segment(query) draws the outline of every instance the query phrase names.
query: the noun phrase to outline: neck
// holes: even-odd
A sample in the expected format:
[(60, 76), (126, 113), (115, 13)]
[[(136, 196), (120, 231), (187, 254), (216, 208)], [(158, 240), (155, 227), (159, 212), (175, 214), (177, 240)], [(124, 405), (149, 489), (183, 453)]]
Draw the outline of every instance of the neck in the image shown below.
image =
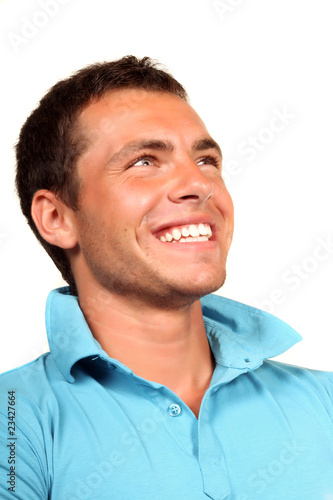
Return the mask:
[(135, 374), (148, 380), (163, 384), (174, 392), (198, 415), (201, 401), (204, 394), (209, 385), (214, 368), (214, 364), (206, 334), (203, 320), (200, 301), (196, 301), (189, 306), (172, 310), (163, 310), (141, 304), (129, 303), (124, 297), (116, 296), (105, 291), (94, 294), (79, 294), (80, 305), (89, 326), (94, 336), (109, 356), (118, 360), (130, 368)]

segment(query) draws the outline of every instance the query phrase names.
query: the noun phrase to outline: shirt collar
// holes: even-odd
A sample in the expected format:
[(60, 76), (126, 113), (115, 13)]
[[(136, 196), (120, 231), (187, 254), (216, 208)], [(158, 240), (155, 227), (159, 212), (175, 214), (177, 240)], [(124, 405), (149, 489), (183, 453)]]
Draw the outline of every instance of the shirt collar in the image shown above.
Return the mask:
[[(215, 295), (209, 295), (201, 299), (204, 321), (208, 337), (215, 359), (218, 364), (228, 368), (235, 368), (242, 371), (256, 368), (262, 364), (263, 360), (280, 354), (302, 339), (301, 336), (285, 323), (272, 315), (260, 310), (232, 300)], [(121, 363), (109, 357), (93, 336), (79, 306), (78, 298), (70, 293), (69, 287), (63, 287), (52, 291), (47, 299), (46, 312), (46, 326), (50, 350), (57, 366), (68, 382), (75, 382), (71, 372), (73, 365), (83, 358), (92, 357), (99, 357), (119, 367), (128, 372), (132, 372)]]
[(274, 357), (284, 352), (303, 338), (287, 324), (271, 314), (236, 301), (215, 295), (208, 295), (201, 300), (205, 326), (213, 354), (217, 363), (228, 368), (247, 369), (254, 369), (261, 365), (264, 359)]

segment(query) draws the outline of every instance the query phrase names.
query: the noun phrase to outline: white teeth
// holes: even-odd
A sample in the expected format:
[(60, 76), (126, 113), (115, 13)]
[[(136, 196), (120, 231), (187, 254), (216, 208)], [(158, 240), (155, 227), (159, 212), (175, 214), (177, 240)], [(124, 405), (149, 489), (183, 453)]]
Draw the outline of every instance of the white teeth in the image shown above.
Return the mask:
[(189, 227), (189, 232), (192, 237), (198, 237), (199, 235), (199, 231), (197, 227), (193, 224), (192, 223)]
[(212, 234), (211, 227), (207, 224), (201, 223), (197, 225), (193, 224), (186, 226), (184, 226), (180, 229), (175, 228), (168, 232), (164, 235), (159, 238), (161, 242), (177, 242), (204, 241), (208, 241)]
[(192, 237), (182, 238), (178, 241), (183, 242), (188, 242), (205, 241), (209, 241), (207, 236), (201, 236), (199, 237)]
[(177, 229), (175, 229), (172, 231), (172, 235), (175, 241), (176, 239), (177, 241), (180, 240), (181, 236), (181, 232)]
[(201, 223), (202, 224), (199, 224), (198, 228), (200, 235), (205, 236), (208, 234), (208, 227), (210, 226), (205, 225)]

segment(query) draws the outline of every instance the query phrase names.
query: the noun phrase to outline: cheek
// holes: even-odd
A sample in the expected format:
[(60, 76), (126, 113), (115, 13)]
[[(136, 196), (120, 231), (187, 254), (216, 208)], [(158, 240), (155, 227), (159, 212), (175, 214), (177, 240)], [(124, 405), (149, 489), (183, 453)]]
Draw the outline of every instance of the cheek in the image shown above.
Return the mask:
[(214, 193), (214, 197), (216, 205), (219, 210), (222, 214), (225, 220), (233, 224), (234, 218), (234, 207), (232, 199), (230, 194), (222, 180), (215, 186)]
[(110, 193), (109, 202), (114, 217), (122, 220), (126, 220), (129, 225), (137, 225), (147, 218), (150, 212), (156, 209), (161, 200), (161, 194), (158, 186), (148, 182), (141, 182), (133, 183), (118, 187)]
[(229, 251), (232, 242), (234, 229), (234, 208), (232, 199), (228, 191), (226, 189), (225, 192), (225, 203), (224, 212), (223, 214), (225, 219), (228, 223), (228, 234), (227, 247), (227, 251)]
[(234, 221), (234, 207), (232, 198), (228, 191), (226, 189), (225, 198), (226, 198), (225, 203), (225, 210), (226, 214), (231, 221), (232, 219), (232, 225)]
[(80, 201), (82, 217), (86, 224), (89, 223), (94, 234), (100, 233), (114, 241), (126, 240), (141, 228), (146, 226), (150, 213), (154, 211), (161, 201), (161, 194), (160, 183), (151, 179), (125, 179), (121, 182), (117, 182), (113, 179), (106, 179), (105, 176), (102, 180), (98, 179), (90, 179), (90, 183), (85, 183), (85, 187), (81, 190), (82, 195)]

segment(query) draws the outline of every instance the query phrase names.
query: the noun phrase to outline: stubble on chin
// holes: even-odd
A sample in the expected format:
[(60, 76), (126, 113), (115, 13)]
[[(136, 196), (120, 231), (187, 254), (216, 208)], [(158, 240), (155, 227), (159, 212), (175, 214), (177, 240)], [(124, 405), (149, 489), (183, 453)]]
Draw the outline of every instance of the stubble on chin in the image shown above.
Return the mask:
[[(79, 229), (81, 234), (81, 250), (93, 282), (89, 288), (103, 288), (112, 295), (120, 296), (131, 303), (135, 307), (149, 307), (167, 310), (177, 310), (188, 307), (204, 296), (214, 292), (223, 286), (226, 278), (226, 261), (222, 264), (219, 271), (208, 273), (206, 279), (203, 274), (196, 279), (174, 276), (173, 272), (167, 273), (160, 273), (154, 265), (153, 259), (149, 257), (149, 249), (146, 254), (147, 260), (145, 267), (132, 256), (126, 253), (126, 249), (119, 240), (108, 241), (108, 235), (103, 227), (97, 227), (96, 221), (82, 214), (78, 218)], [(107, 251), (112, 247), (112, 255)]]
[(148, 279), (143, 286), (139, 280), (132, 282), (127, 281), (108, 274), (99, 271), (95, 277), (103, 287), (111, 293), (125, 298), (132, 302), (133, 306), (151, 307), (163, 310), (177, 310), (187, 308), (204, 296), (213, 293), (222, 287), (226, 279), (226, 271), (224, 270), (219, 277), (215, 276), (213, 280), (201, 283), (186, 283), (182, 282), (176, 283), (165, 282), (152, 278), (150, 283)]

